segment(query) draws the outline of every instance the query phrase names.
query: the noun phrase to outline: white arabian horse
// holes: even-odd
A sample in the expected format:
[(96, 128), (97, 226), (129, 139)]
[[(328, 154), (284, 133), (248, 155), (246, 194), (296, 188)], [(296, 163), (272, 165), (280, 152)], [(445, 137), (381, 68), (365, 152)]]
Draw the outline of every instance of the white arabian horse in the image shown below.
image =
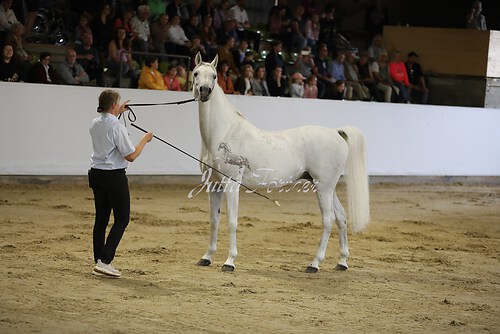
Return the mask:
[[(306, 272), (318, 272), (320, 262), (324, 259), (333, 221), (336, 221), (339, 233), (340, 260), (335, 270), (347, 270), (348, 246), (346, 216), (343, 208), (336, 194), (336, 185), (342, 173), (346, 168), (346, 184), (349, 209), (349, 217), (353, 232), (362, 231), (369, 222), (369, 192), (364, 135), (354, 127), (334, 129), (317, 126), (306, 126), (278, 132), (266, 132), (257, 128), (241, 115), (228, 100), (217, 82), (217, 55), (211, 63), (203, 62), (199, 53), (195, 58), (193, 93), (199, 105), (199, 123), (202, 141), (201, 161), (217, 169), (231, 178), (225, 178), (215, 171), (210, 174), (213, 181), (225, 182), (224, 187), (209, 189), (211, 233), (209, 247), (197, 265), (207, 266), (211, 264), (212, 257), (216, 250), (222, 196), (226, 195), (228, 229), (229, 233), (229, 255), (222, 268), (223, 271), (233, 271), (237, 250), (236, 234), (238, 218), (239, 192), (238, 182), (252, 189), (272, 185), (279, 186), (280, 182), (269, 182), (269, 180), (294, 180), (306, 179), (314, 182), (321, 212), (323, 229), (318, 250)], [(202, 172), (208, 172), (202, 164)]]

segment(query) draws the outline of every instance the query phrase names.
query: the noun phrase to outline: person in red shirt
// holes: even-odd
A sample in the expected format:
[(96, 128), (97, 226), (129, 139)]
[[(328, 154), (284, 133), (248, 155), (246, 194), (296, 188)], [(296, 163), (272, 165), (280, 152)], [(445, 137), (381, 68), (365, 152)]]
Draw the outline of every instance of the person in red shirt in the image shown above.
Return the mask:
[(164, 81), (168, 89), (168, 90), (175, 91), (181, 91), (181, 85), (179, 80), (177, 76), (177, 69), (174, 65), (170, 65), (167, 70), (167, 72), (164, 77)]
[(229, 73), (229, 64), (227, 60), (223, 60), (218, 66), (218, 71), (217, 80), (220, 87), (221, 87), (225, 94), (233, 94), (235, 93), (233, 80)]
[(401, 54), (399, 51), (395, 51), (389, 63), (389, 69), (390, 75), (394, 85), (399, 88), (400, 92), (399, 93), (399, 102), (406, 103), (410, 103), (409, 90), (410, 86), (408, 76), (405, 65), (401, 58)]

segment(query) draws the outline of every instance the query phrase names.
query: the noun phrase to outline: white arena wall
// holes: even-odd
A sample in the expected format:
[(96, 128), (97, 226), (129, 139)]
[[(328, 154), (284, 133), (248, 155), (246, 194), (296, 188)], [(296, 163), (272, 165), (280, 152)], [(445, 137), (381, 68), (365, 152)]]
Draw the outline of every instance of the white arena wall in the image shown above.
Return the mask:
[[(500, 176), (500, 110), (495, 109), (393, 104), (366, 102), (336, 101), (283, 98), (228, 96), (236, 108), (258, 127), (267, 130), (280, 130), (303, 125), (315, 124), (329, 127), (356, 126), (364, 132), (368, 147), (368, 166), (370, 175), (379, 176)], [(1, 119), (0, 124), (0, 175), (85, 175), (89, 166), (89, 158), (92, 148), (88, 129), (92, 119), (96, 117), (97, 99), (103, 88), (89, 87), (79, 87), (0, 82)], [(196, 156), (200, 153), (200, 141), (197, 102), (176, 106), (134, 107), (137, 117), (136, 124), (153, 132), (159, 137)], [(198, 163), (155, 139), (146, 148), (140, 158), (129, 166), (128, 173), (139, 175), (200, 175)], [(123, 100), (129, 99), (134, 103), (154, 103), (184, 100), (192, 97), (192, 93), (119, 89)], [(143, 135), (140, 131), (127, 125), (134, 144)]]

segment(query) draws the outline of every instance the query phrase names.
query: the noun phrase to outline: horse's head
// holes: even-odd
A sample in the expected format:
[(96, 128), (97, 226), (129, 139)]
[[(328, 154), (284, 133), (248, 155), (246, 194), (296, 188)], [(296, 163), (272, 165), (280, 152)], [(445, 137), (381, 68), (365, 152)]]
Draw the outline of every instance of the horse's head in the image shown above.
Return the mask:
[(217, 72), (216, 68), (218, 59), (217, 55), (211, 63), (203, 62), (200, 52), (195, 56), (195, 67), (193, 71), (193, 92), (195, 99), (205, 102), (208, 101), (216, 83), (217, 76)]

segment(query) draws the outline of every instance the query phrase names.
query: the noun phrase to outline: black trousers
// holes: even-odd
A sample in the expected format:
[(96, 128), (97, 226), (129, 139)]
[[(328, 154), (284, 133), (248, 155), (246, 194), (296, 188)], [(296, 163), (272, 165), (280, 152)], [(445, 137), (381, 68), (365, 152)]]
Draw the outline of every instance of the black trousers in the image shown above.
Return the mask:
[[(93, 243), (94, 259), (96, 262), (100, 259), (103, 263), (110, 264), (114, 258), (116, 250), (119, 244), (130, 219), (130, 196), (127, 177), (125, 169), (109, 170), (90, 169), (88, 174), (89, 178), (89, 186), (93, 189), (95, 205), (95, 221), (93, 231)], [(106, 230), (110, 218), (111, 210), (113, 210), (114, 218), (114, 222), (107, 237), (106, 236)]]

